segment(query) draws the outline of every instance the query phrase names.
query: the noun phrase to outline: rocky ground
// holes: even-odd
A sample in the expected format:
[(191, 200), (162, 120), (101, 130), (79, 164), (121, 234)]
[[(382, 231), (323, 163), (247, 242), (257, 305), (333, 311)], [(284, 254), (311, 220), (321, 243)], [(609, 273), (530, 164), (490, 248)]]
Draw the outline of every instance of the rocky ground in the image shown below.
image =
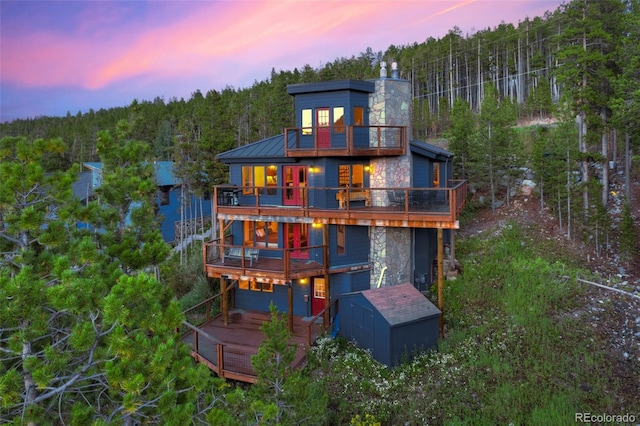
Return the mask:
[[(599, 340), (609, 348), (609, 356), (611, 363), (608, 367), (611, 380), (617, 380), (624, 393), (616, 396), (623, 406), (628, 406), (629, 401), (635, 401), (635, 409), (640, 405), (640, 256), (629, 263), (622, 262), (616, 250), (615, 237), (610, 252), (597, 254), (593, 247), (582, 243), (576, 239), (567, 238), (566, 231), (560, 228), (558, 220), (547, 210), (541, 210), (539, 199), (535, 196), (525, 196), (521, 193), (507, 206), (503, 205), (493, 212), (488, 208), (459, 230), (460, 236), (497, 232), (509, 221), (516, 221), (522, 225), (536, 230), (539, 234), (539, 238), (552, 239), (560, 246), (584, 260), (584, 268), (593, 272), (591, 277), (583, 277), (584, 281), (580, 281), (586, 288), (580, 308), (573, 313), (591, 324)], [(619, 223), (621, 211), (622, 193), (619, 177), (613, 179), (610, 206), (613, 224)], [(632, 210), (640, 231), (640, 183), (636, 180), (632, 189), (634, 203)], [(598, 284), (608, 288), (594, 285)]]

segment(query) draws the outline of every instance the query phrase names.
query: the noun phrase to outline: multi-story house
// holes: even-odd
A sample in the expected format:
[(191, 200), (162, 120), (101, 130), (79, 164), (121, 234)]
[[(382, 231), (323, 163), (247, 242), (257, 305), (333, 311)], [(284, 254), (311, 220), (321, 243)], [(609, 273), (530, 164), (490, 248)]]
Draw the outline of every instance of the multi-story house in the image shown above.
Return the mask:
[[(452, 181), (452, 154), (428, 143), (407, 140), (411, 130), (411, 89), (409, 81), (386, 77), (383, 69), (380, 79), (369, 81), (348, 80), (290, 85), (287, 90), (295, 99), (296, 127), (284, 129), (284, 133), (218, 155), (218, 159), (228, 165), (231, 185), (215, 187), (213, 216), (217, 222), (218, 238), (203, 245), (204, 266), (208, 276), (220, 280), (220, 315), (211, 321), (209, 304), (206, 311), (208, 322), (199, 327), (189, 326), (192, 332), (186, 339), (193, 347), (193, 356), (223, 376), (252, 382), (248, 344), (260, 341), (261, 335), (251, 334), (268, 315), (271, 302), (286, 316), (299, 345), (310, 344), (319, 329), (340, 324), (350, 330), (350, 337), (366, 343), (381, 330), (374, 331), (376, 300), (383, 299), (387, 302), (382, 310), (408, 312), (408, 305), (428, 307), (429, 301), (419, 292), (427, 290), (438, 273), (437, 264), (441, 265), (445, 245), (452, 247), (454, 229), (458, 228), (457, 218), (466, 201), (466, 181)], [(390, 296), (394, 290), (403, 295), (392, 303), (393, 297), (367, 297), (368, 308), (351, 301), (347, 307), (337, 303), (341, 297), (385, 288)], [(410, 323), (426, 316), (421, 313), (395, 316)], [(407, 340), (400, 341), (391, 344), (407, 348)], [(301, 350), (295, 363), (301, 362), (305, 353)]]

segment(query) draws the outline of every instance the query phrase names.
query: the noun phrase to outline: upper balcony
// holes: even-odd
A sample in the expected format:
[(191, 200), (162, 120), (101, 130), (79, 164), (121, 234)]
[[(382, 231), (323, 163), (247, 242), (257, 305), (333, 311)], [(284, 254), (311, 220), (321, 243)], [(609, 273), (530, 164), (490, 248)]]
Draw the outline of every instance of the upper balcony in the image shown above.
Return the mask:
[(376, 157), (405, 155), (407, 145), (407, 126), (359, 125), (340, 125), (338, 126), (323, 126), (292, 128), (286, 128), (284, 133), (285, 141), (285, 156), (290, 157), (326, 157), (357, 156)]
[(467, 181), (463, 180), (449, 181), (450, 188), (357, 188), (343, 187), (333, 188), (311, 187), (243, 187), (215, 186), (214, 209), (219, 219), (238, 220), (254, 220), (268, 218), (272, 221), (287, 222), (312, 223), (373, 226), (458, 229), (457, 218), (466, 204), (467, 192)]

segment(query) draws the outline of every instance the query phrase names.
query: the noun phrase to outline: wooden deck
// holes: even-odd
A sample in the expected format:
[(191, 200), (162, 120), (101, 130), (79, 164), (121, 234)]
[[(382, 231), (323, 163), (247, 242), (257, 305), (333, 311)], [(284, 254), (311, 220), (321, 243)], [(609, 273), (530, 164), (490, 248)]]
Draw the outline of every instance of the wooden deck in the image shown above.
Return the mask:
[[(196, 360), (205, 364), (218, 375), (229, 379), (252, 383), (257, 379), (256, 374), (251, 365), (251, 356), (258, 354), (258, 349), (265, 337), (260, 328), (263, 323), (270, 320), (270, 313), (235, 309), (230, 312), (228, 325), (224, 324), (222, 315), (217, 316), (196, 328), (192, 326), (187, 333), (183, 335), (182, 340), (192, 347), (192, 355)], [(309, 344), (317, 338), (322, 331), (322, 325), (320, 321), (312, 323), (309, 318), (293, 316), (293, 336), (289, 344), (296, 346), (296, 355), (291, 367), (298, 368), (304, 366), (306, 354)]]

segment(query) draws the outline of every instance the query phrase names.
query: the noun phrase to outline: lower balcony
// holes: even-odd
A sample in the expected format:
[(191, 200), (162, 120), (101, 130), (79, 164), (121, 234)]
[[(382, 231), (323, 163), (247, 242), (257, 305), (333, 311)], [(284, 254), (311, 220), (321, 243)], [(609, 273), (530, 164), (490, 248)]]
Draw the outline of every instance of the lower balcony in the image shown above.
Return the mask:
[(326, 246), (313, 246), (291, 249), (264, 247), (251, 247), (227, 244), (219, 239), (203, 243), (203, 256), (206, 272), (209, 277), (226, 277), (236, 279), (243, 277), (248, 277), (262, 282), (274, 284), (286, 284), (292, 280), (312, 276), (325, 275), (327, 271), (326, 264)]
[[(238, 309), (233, 307), (225, 309), (222, 302), (222, 293), (200, 303), (184, 312), (186, 319), (179, 331), (183, 342), (191, 347), (192, 355), (196, 361), (204, 364), (220, 377), (254, 384), (257, 378), (257, 373), (251, 365), (251, 357), (257, 354), (258, 350), (264, 339), (264, 335), (260, 329), (263, 324), (271, 319), (269, 312)], [(307, 349), (320, 337), (332, 329), (332, 319), (337, 314), (338, 304), (336, 302), (314, 317), (289, 316), (289, 329), (292, 334), (289, 344), (296, 347), (296, 354), (291, 366), (293, 368), (301, 368), (305, 365)]]

